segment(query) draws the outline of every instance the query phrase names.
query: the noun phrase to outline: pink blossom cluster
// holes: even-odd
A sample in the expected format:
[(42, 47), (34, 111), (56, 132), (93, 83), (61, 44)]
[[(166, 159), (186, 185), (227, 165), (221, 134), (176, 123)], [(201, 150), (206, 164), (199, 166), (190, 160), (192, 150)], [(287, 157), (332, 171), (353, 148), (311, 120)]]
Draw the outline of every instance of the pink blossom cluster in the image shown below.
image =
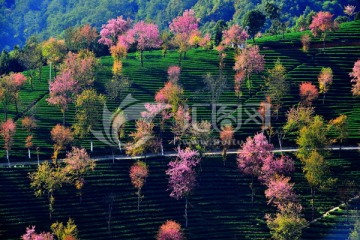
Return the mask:
[(335, 28), (335, 25), (333, 19), (333, 14), (329, 13), (331, 12), (326, 12), (320, 11), (314, 16), (312, 22), (309, 27), (314, 36), (318, 36), (320, 33), (324, 32), (329, 31)]
[(231, 47), (237, 46), (242, 44), (247, 40), (249, 36), (246, 30), (244, 29), (240, 26), (236, 24), (234, 25), (232, 25), (228, 30), (224, 30), (223, 33), (223, 39), (222, 43), (226, 46)]
[(54, 81), (50, 83), (50, 96), (47, 100), (49, 104), (58, 105), (62, 110), (66, 110), (69, 103), (73, 101), (73, 95), (77, 94), (78, 89), (78, 85), (77, 81), (75, 81), (72, 75), (69, 71), (65, 71), (56, 77)]
[(136, 23), (132, 29), (128, 31), (129, 32), (125, 35), (128, 35), (128, 39), (131, 43), (136, 42), (137, 44), (137, 49), (142, 51), (146, 49), (155, 48), (159, 48), (162, 42), (160, 38), (159, 30), (157, 25), (152, 23), (146, 23), (143, 21), (139, 21), (141, 22)]
[(10, 74), (10, 80), (14, 85), (17, 88), (21, 87), (25, 82), (26, 81), (26, 77), (21, 73), (14, 73)]
[[(171, 106), (170, 104), (160, 103), (151, 104), (149, 103), (145, 103), (144, 105), (147, 111), (141, 112), (141, 117), (149, 119), (155, 118), (157, 114), (163, 113), (163, 111), (168, 109), (172, 107)], [(167, 115), (164, 112), (163, 116), (166, 118)]]
[(14, 121), (11, 119), (6, 120), (8, 121), (3, 122), (0, 126), (0, 134), (4, 140), (4, 147), (6, 150), (10, 150), (11, 147), (13, 142), (13, 137), (15, 133), (16, 129), (16, 125)]
[(351, 82), (355, 83), (354, 84), (352, 88), (352, 93), (357, 96), (360, 95), (360, 60), (359, 60), (356, 62), (355, 63), (351, 73), (348, 75), (353, 78), (352, 79)]
[(267, 139), (263, 133), (259, 133), (254, 136), (254, 138), (248, 137), (246, 141), (242, 146), (238, 154), (237, 159), (238, 167), (244, 174), (259, 178), (262, 182), (266, 183), (270, 181), (274, 176), (281, 174), (287, 174), (294, 170), (294, 163), (292, 159), (285, 156), (281, 156), (280, 158), (276, 158), (272, 152), (273, 148), (273, 145), (268, 143)]
[(54, 236), (50, 233), (48, 233), (42, 232), (44, 233), (37, 234), (35, 230), (35, 226), (30, 227), (32, 228), (28, 227), (26, 229), (26, 233), (23, 235), (21, 237), (22, 240), (54, 240)]
[(131, 20), (127, 19), (126, 21), (122, 16), (119, 16), (115, 19), (111, 19), (107, 22), (108, 23), (103, 25), (100, 34), (101, 37), (98, 42), (108, 46), (115, 45), (118, 37), (122, 34), (124, 33), (130, 28)]
[(79, 171), (86, 168), (90, 165), (91, 160), (90, 157), (84, 148), (81, 148), (73, 147), (71, 152), (68, 152), (64, 161), (66, 164), (66, 165), (65, 169), (70, 172), (77, 171)]
[(179, 199), (184, 197), (190, 193), (195, 186), (196, 182), (196, 175), (195, 168), (199, 162), (199, 159), (196, 158), (197, 152), (189, 149), (182, 150), (178, 147), (178, 157), (176, 160), (172, 161), (168, 164), (169, 168), (166, 173), (169, 177), (169, 190), (171, 190), (170, 196)]
[(345, 14), (349, 16), (353, 16), (355, 13), (356, 6), (351, 5), (347, 5), (346, 7), (345, 5), (344, 12)]
[(178, 82), (181, 70), (179, 66), (170, 66), (167, 71), (169, 81), (174, 82), (172, 83), (176, 83)]
[(264, 66), (265, 62), (264, 55), (260, 55), (260, 51), (258, 46), (252, 46), (243, 50), (240, 54), (235, 57), (235, 66), (232, 68), (236, 71), (244, 71), (248, 74), (250, 74), (254, 72), (257, 73), (264, 70)]
[(169, 27), (171, 32), (172, 32), (176, 34), (181, 34), (185, 33), (188, 37), (192, 31), (198, 30), (198, 24), (200, 20), (201, 19), (196, 18), (194, 10), (190, 9), (191, 10), (185, 10), (182, 16), (180, 16), (176, 18), (171, 22)]

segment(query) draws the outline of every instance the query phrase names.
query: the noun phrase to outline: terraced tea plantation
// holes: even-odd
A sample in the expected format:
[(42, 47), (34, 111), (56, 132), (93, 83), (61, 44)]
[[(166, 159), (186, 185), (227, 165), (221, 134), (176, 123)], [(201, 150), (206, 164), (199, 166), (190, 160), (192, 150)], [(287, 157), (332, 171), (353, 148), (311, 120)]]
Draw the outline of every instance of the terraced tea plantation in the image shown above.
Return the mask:
[[(37, 125), (34, 135), (34, 145), (31, 161), (36, 162), (35, 147), (39, 150), (40, 160), (50, 160), (53, 150), (50, 131), (55, 125), (62, 122), (62, 114), (59, 109), (48, 104), (46, 100), (49, 96), (49, 66), (42, 68), (42, 77), (35, 80), (33, 92), (27, 82), (20, 92), (19, 113), (12, 104), (8, 116), (16, 120), (17, 128), (10, 157), (13, 167), (7, 168), (6, 152), (0, 149), (0, 239), (19, 239), (27, 226), (36, 225), (37, 231), (48, 231), (51, 223), (57, 221), (66, 222), (68, 218), (74, 219), (79, 231), (79, 239), (154, 239), (161, 224), (168, 219), (173, 219), (184, 225), (184, 200), (175, 200), (169, 196), (168, 181), (165, 171), (171, 158), (157, 157), (145, 159), (150, 167), (150, 173), (142, 192), (141, 209), (137, 211), (137, 197), (129, 179), (129, 168), (135, 161), (127, 159), (98, 161), (94, 172), (85, 177), (86, 181), (81, 202), (73, 186), (65, 186), (55, 193), (54, 213), (50, 221), (46, 196), (37, 199), (30, 187), (29, 172), (36, 171), (37, 165), (23, 162), (28, 160), (25, 144), (26, 132), (21, 126), (22, 116), (34, 115)], [(272, 118), (271, 124), (276, 130), (286, 122), (286, 112), (300, 101), (299, 92), (299, 82), (311, 82), (318, 87), (318, 75), (323, 67), (331, 67), (335, 77), (323, 105), (322, 94), (313, 104), (316, 113), (328, 121), (344, 113), (348, 118), (349, 134), (343, 144), (349, 146), (356, 146), (360, 141), (360, 100), (352, 95), (349, 73), (360, 56), (360, 20), (342, 24), (339, 30), (328, 34), (326, 48), (322, 50), (322, 41), (315, 37), (308, 53), (301, 50), (300, 36), (304, 33), (288, 33), (283, 40), (281, 36), (258, 38), (257, 43), (265, 57), (265, 69), (271, 69), (278, 58), (286, 68), (290, 92), (284, 99), (278, 118)], [(235, 155), (230, 155), (225, 167), (220, 157), (204, 157), (197, 171), (197, 185), (189, 199), (189, 227), (183, 230), (187, 239), (267, 239), (271, 238), (264, 214), (275, 213), (275, 208), (268, 204), (264, 194), (265, 187), (256, 182), (254, 207), (251, 203), (250, 178), (240, 173), (236, 166)], [(144, 110), (143, 103), (154, 102), (154, 96), (167, 80), (167, 70), (169, 66), (178, 65), (178, 52), (171, 49), (164, 58), (160, 50), (144, 52), (145, 59), (143, 68), (135, 53), (129, 53), (123, 64), (123, 76), (128, 77), (132, 84), (127, 98), (130, 102), (107, 100), (106, 107), (110, 113), (119, 108), (129, 107), (139, 112)], [(181, 64), (180, 84), (184, 89), (186, 103), (190, 106), (193, 120), (211, 120), (217, 126), (221, 125), (221, 115), (214, 121), (208, 92), (204, 91), (203, 77), (208, 73), (219, 75), (218, 51), (197, 48), (189, 50)], [(227, 78), (227, 87), (218, 102), (231, 107), (242, 105), (242, 125), (235, 134), (238, 144), (261, 130), (261, 122), (257, 112), (260, 102), (265, 99), (264, 74), (252, 75), (253, 88), (250, 94), (244, 86), (243, 95), (239, 100), (234, 93), (234, 53), (231, 49), (226, 52), (225, 66), (223, 73)], [(332, 152), (325, 160), (329, 162), (331, 175), (338, 180), (331, 190), (317, 192), (315, 199), (315, 217), (321, 217), (324, 212), (341, 204), (338, 192), (345, 180), (353, 181), (359, 186), (360, 172), (359, 152), (355, 151)], [(353, 214), (360, 205), (358, 199), (350, 204), (348, 214), (344, 205), (304, 229), (303, 239), (347, 239), (354, 222)], [(296, 192), (300, 197), (306, 219), (311, 220), (311, 198), (310, 189), (302, 171), (300, 162), (296, 159), (296, 170), (292, 177)], [(96, 139), (93, 135), (83, 139), (76, 139), (74, 145), (90, 149), (90, 141), (94, 141), (94, 150), (90, 155), (95, 158), (107, 156), (114, 151), (116, 155), (125, 153), (116, 148), (110, 148), (103, 140), (108, 137), (105, 125), (94, 130), (103, 131), (104, 139)], [(106, 56), (99, 59), (100, 64), (94, 85), (98, 93), (106, 94), (105, 85), (112, 77), (113, 57)], [(172, 144), (171, 122), (166, 122), (163, 138), (166, 152), (174, 151), (176, 146)], [(66, 125), (71, 127), (74, 122), (75, 108), (71, 103), (66, 113)], [(125, 127), (124, 144), (130, 140), (129, 134), (134, 130), (134, 118)], [(284, 147), (292, 148), (296, 146), (293, 136), (286, 136)], [(248, 112), (256, 114), (255, 121), (248, 121)], [(277, 149), (277, 139), (274, 135), (271, 140)], [(214, 139), (220, 138), (215, 131)], [(64, 150), (59, 158), (66, 156)], [(220, 146), (212, 150), (220, 150)], [(1, 138), (0, 145), (4, 144)], [(0, 113), (1, 120), (4, 115)]]
[[(55, 194), (55, 210), (51, 221), (49, 219), (46, 197), (37, 199), (29, 187), (30, 182), (26, 174), (35, 170), (36, 166), (19, 166), (9, 169), (3, 167), (0, 171), (0, 185), (3, 190), (0, 194), (0, 210), (2, 239), (19, 239), (19, 235), (24, 232), (26, 226), (36, 224), (38, 229), (48, 230), (49, 223), (58, 220), (66, 222), (69, 217), (73, 218), (78, 226), (80, 239), (153, 239), (160, 225), (167, 219), (172, 219), (184, 224), (184, 200), (177, 200), (170, 198), (165, 173), (169, 159), (161, 157), (147, 159), (150, 173), (144, 188), (140, 211), (137, 211), (137, 197), (129, 179), (128, 172), (130, 167), (134, 160), (119, 160), (115, 162), (98, 162), (95, 172), (86, 178), (86, 182), (81, 203), (75, 189), (69, 186), (63, 188)], [(266, 204), (266, 200), (264, 196), (264, 188), (257, 184), (254, 206), (252, 206), (249, 185), (250, 179), (239, 173), (235, 165), (234, 155), (232, 155), (226, 166), (223, 166), (222, 159), (213, 157), (204, 158), (202, 162), (202, 170), (198, 169), (197, 178), (197, 185), (189, 200), (189, 226), (185, 231), (187, 239), (265, 239), (270, 237), (265, 221), (265, 213), (270, 213), (275, 210)], [(349, 223), (346, 222), (345, 207), (305, 229), (304, 239), (346, 239), (353, 222), (351, 213)], [(345, 179), (358, 179), (360, 175), (359, 152), (344, 152), (338, 157), (338, 152), (334, 152), (329, 160), (334, 177), (338, 177), (339, 187)], [(309, 210), (310, 191), (299, 167), (293, 177), (296, 192), (302, 195), (301, 201), (306, 210), (305, 214), (309, 219), (311, 214)], [(340, 203), (336, 191), (318, 192), (315, 202), (317, 210), (316, 216)], [(111, 196), (115, 197), (112, 204), (111, 233), (108, 232), (108, 210)], [(358, 205), (352, 205), (349, 209), (354, 209)]]

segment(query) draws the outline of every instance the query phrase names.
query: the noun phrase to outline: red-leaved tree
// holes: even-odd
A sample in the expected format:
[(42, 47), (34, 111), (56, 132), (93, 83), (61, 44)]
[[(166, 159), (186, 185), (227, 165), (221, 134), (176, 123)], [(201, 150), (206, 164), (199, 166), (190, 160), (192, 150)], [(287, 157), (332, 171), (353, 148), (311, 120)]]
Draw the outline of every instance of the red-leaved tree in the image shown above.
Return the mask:
[(131, 181), (133, 185), (137, 190), (137, 192), (136, 194), (138, 199), (137, 206), (138, 212), (140, 208), (140, 200), (143, 196), (141, 194), (141, 190), (144, 185), (149, 174), (149, 172), (148, 167), (146, 163), (141, 161), (137, 161), (136, 163), (131, 166), (129, 176), (130, 174)]
[(310, 106), (312, 103), (312, 101), (318, 98), (318, 90), (316, 87), (316, 86), (309, 82), (304, 82), (300, 84), (300, 87), (299, 94), (304, 104)]
[(180, 224), (172, 220), (168, 220), (163, 224), (162, 224), (158, 232), (156, 240), (182, 240), (184, 239)]
[(188, 206), (188, 199), (189, 195), (194, 188), (196, 183), (196, 173), (194, 168), (198, 165), (199, 159), (197, 158), (198, 152), (189, 149), (181, 150), (179, 147), (177, 151), (178, 153), (177, 158), (168, 164), (169, 167), (165, 174), (169, 176), (169, 190), (171, 190), (170, 196), (178, 200), (179, 199), (185, 198), (185, 213), (184, 215), (186, 224), (185, 225), (187, 228), (188, 224), (187, 212)]
[(349, 74), (352, 78), (351, 82), (355, 83), (352, 86), (352, 90), (351, 90), (353, 95), (356, 96), (360, 96), (360, 60), (359, 60), (356, 62), (355, 63), (351, 73)]

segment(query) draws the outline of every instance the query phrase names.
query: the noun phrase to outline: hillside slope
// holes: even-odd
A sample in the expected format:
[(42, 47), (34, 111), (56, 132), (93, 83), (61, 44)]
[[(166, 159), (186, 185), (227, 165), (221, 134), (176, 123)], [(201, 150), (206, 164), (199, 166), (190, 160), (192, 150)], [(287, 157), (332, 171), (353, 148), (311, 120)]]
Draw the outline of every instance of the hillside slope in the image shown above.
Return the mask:
[[(125, 17), (129, 17), (137, 21), (146, 19), (153, 21), (163, 29), (167, 28), (170, 21), (175, 17), (179, 15), (186, 9), (194, 8), (198, 16), (201, 20), (201, 25), (205, 27), (209, 32), (218, 20), (231, 21), (241, 23), (244, 16), (247, 12), (253, 9), (258, 8), (262, 9), (260, 0), (156, 0), (103, 0), (99, 1), (91, 0), (64, 0), (60, 1), (52, 0), (26, 0), (22, 1), (14, 0), (0, 0), (0, 50), (5, 49), (10, 50), (17, 44), (22, 46), (30, 36), (36, 35), (42, 39), (46, 39), (61, 34), (67, 27), (89, 24), (98, 28), (110, 19), (122, 15)], [(359, 9), (360, 5), (359, 0), (343, 0), (325, 1), (297, 0), (289, 1), (281, 0), (276, 2), (282, 9), (282, 16), (285, 21), (290, 21), (292, 26), (295, 22), (294, 18), (300, 16), (307, 7), (307, 12), (311, 10), (318, 11), (322, 10), (330, 11), (336, 15), (343, 15), (343, 7), (348, 4), (356, 5)]]

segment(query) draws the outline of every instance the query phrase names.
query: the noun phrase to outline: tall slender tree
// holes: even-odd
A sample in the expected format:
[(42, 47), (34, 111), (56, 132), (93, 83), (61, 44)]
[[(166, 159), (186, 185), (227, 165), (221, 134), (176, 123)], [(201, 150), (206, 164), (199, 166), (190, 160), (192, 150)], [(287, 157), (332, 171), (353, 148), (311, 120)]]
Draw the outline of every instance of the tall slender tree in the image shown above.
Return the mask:
[(320, 90), (319, 93), (323, 93), (323, 105), (325, 102), (325, 96), (329, 89), (332, 84), (333, 80), (333, 72), (331, 68), (330, 67), (328, 68), (322, 68), (320, 73), (318, 77), (319, 87)]
[(131, 166), (129, 176), (130, 174), (131, 181), (133, 185), (137, 190), (137, 192), (136, 194), (138, 199), (137, 204), (137, 209), (139, 212), (140, 208), (140, 202), (143, 196), (141, 195), (141, 191), (146, 181), (147, 176), (148, 178), (149, 172), (148, 167), (146, 163), (141, 161), (137, 161), (136, 163)]
[(198, 152), (188, 149), (182, 150), (178, 147), (177, 154), (177, 158), (168, 164), (169, 167), (165, 174), (169, 176), (169, 190), (171, 190), (170, 196), (178, 200), (179, 199), (185, 198), (185, 215), (184, 213), (185, 221), (185, 226), (188, 227), (188, 198), (192, 190), (194, 189), (196, 181), (196, 175), (195, 168), (199, 162), (199, 159), (197, 158)]
[(6, 157), (8, 161), (8, 165), (10, 168), (10, 159), (9, 154), (10, 156), (10, 151), (12, 147), (14, 139), (13, 137), (14, 137), (16, 130), (16, 126), (15, 122), (11, 119), (6, 120), (8, 121), (3, 122), (0, 126), (0, 134), (4, 141), (4, 148), (6, 151)]

